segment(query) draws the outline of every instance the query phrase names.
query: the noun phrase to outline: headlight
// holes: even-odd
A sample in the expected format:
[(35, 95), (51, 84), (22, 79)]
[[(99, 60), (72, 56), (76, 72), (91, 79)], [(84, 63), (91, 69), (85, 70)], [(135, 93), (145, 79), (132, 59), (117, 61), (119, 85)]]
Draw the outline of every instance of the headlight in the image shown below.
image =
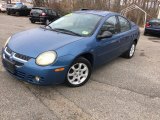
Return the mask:
[(56, 52), (52, 51), (47, 51), (49, 52), (45, 52), (39, 55), (36, 59), (36, 64), (42, 66), (46, 66), (51, 64), (55, 62), (57, 56)]
[(4, 45), (4, 49), (5, 48), (11, 38), (10, 36), (5, 43)]

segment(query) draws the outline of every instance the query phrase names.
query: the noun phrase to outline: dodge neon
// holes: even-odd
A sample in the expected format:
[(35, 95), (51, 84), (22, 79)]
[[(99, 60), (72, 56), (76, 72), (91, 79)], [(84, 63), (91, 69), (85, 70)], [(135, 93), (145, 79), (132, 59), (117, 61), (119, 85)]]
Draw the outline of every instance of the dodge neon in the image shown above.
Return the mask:
[(51, 23), (47, 26), (33, 29), (25, 31), (15, 34), (8, 38), (3, 48), (2, 53), (2, 61), (3, 65), (8, 72), (14, 76), (19, 79), (33, 84), (42, 85), (48, 85), (65, 83), (72, 87), (78, 87), (84, 85), (89, 79), (93, 70), (98, 66), (102, 65), (109, 61), (110, 61), (119, 56), (122, 56), (126, 58), (132, 58), (134, 55), (136, 47), (140, 34), (138, 26), (129, 20), (117, 13), (107, 11), (89, 10), (81, 10), (69, 14)]

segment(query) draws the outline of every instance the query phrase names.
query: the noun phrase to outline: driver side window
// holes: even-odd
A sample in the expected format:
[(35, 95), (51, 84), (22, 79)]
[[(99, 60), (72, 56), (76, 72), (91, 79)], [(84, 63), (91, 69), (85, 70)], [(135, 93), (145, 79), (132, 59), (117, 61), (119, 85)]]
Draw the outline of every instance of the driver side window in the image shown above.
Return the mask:
[(113, 35), (118, 33), (118, 24), (116, 16), (111, 16), (113, 17), (108, 18), (103, 25), (101, 29), (101, 34), (106, 31), (108, 31), (112, 33)]

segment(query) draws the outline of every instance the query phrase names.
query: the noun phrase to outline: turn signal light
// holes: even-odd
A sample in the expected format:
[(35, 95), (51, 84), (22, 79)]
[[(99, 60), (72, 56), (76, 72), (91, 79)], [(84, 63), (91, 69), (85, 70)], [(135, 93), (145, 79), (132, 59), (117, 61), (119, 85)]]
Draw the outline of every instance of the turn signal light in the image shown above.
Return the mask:
[(56, 72), (60, 72), (65, 70), (65, 68), (60, 68), (53, 70)]

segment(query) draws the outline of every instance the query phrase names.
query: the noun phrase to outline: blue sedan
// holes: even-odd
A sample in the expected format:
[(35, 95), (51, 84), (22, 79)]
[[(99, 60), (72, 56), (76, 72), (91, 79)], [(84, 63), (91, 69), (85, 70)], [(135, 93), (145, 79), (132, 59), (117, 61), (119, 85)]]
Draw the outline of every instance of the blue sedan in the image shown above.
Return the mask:
[(126, 58), (131, 58), (134, 56), (135, 50), (140, 34), (138, 26), (117, 13), (109, 12), (105, 11), (85, 10), (80, 10), (67, 15), (53, 22), (47, 26), (29, 30), (15, 34), (8, 39), (2, 51), (2, 60), (3, 64), (7, 71), (17, 78), (19, 79), (33, 84), (42, 85), (60, 84), (65, 82), (68, 85), (72, 87), (78, 87), (84, 85), (89, 79), (93, 70), (98, 66), (102, 65), (111, 60), (119, 56), (123, 56)]

